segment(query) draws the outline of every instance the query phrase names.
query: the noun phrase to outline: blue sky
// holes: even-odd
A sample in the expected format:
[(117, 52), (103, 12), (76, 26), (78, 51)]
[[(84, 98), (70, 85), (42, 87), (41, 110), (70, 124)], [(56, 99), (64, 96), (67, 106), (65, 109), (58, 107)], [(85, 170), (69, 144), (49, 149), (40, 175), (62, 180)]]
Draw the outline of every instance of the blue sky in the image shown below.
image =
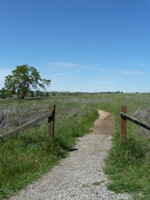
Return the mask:
[(25, 64), (36, 67), (42, 77), (51, 80), (51, 86), (46, 90), (51, 91), (67, 91), (98, 92), (109, 91), (138, 92), (150, 92), (150, 0), (12, 0), (0, 0), (0, 89), (4, 84), (4, 77), (10, 74), (13, 69), (19, 65)]

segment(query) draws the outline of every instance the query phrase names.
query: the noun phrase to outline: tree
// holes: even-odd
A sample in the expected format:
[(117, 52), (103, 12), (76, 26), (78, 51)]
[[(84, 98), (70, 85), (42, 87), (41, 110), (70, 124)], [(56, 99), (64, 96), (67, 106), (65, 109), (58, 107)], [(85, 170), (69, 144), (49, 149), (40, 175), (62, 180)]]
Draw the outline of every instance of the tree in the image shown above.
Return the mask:
[(40, 90), (36, 90), (36, 97), (39, 97), (40, 95)]
[(47, 91), (46, 93), (46, 97), (49, 97), (49, 93)]
[(39, 97), (43, 97), (43, 92), (41, 90), (39, 95), (41, 96)]
[(12, 75), (9, 75), (5, 77), (5, 89), (7, 94), (11, 95), (13, 94), (17, 94), (18, 98), (24, 99), (27, 95), (31, 90), (40, 88), (45, 89), (45, 86), (49, 86), (51, 81), (50, 80), (42, 79), (39, 73), (36, 69), (36, 68), (31, 66), (25, 65), (20, 65), (22, 66), (17, 66), (15, 70), (12, 71)]
[(34, 91), (32, 89), (30, 92), (30, 97), (35, 97)]
[(6, 96), (6, 91), (3, 87), (0, 91), (0, 98), (4, 98), (5, 100)]

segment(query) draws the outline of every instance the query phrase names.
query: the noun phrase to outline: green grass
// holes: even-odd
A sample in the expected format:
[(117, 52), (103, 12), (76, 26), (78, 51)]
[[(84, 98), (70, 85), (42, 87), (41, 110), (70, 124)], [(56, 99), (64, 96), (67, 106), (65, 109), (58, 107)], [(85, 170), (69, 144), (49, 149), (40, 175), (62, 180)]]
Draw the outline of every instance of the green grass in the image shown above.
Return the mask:
[[(116, 131), (113, 138), (113, 146), (109, 153), (109, 155), (106, 161), (105, 173), (109, 175), (112, 181), (113, 182), (108, 185), (108, 189), (115, 191), (117, 193), (121, 193), (125, 192), (130, 193), (135, 197), (132, 198), (140, 200), (150, 199), (150, 143), (150, 133), (148, 137), (142, 133), (139, 133), (138, 127), (130, 122), (128, 122), (127, 125), (127, 138), (125, 143), (121, 143), (120, 140), (120, 123), (116, 124)], [(145, 99), (143, 99), (143, 103), (142, 101), (140, 106), (144, 106), (142, 104), (145, 104)]]
[(105, 171), (110, 177), (113, 182), (108, 185), (108, 189), (112, 190), (118, 193), (127, 192), (127, 193), (136, 194), (138, 193), (143, 195), (144, 197), (148, 194), (150, 198), (150, 170), (149, 166), (150, 162), (150, 158), (149, 154), (150, 150), (148, 146), (148, 141), (150, 142), (150, 140), (147, 140), (142, 138), (137, 138), (136, 134), (132, 133), (127, 139), (126, 143), (121, 145), (119, 141), (117, 145), (116, 146), (116, 142), (115, 142), (113, 147), (110, 152), (109, 157), (107, 158)]
[[(8, 198), (16, 192), (47, 172), (63, 158), (67, 156), (69, 151), (75, 144), (78, 138), (89, 132), (95, 120), (98, 116), (97, 109), (105, 110), (114, 114), (116, 119), (116, 128), (113, 137), (113, 146), (106, 161), (106, 166), (105, 171), (110, 177), (112, 181), (108, 188), (117, 192), (127, 192), (135, 195), (141, 193), (144, 197), (134, 197), (141, 200), (150, 199), (150, 188), (149, 184), (150, 180), (150, 172), (149, 168), (150, 160), (150, 147), (149, 139), (141, 136), (137, 134), (138, 130), (137, 126), (129, 122), (127, 125), (128, 133), (127, 141), (123, 146), (120, 142), (120, 106), (126, 104), (128, 109), (128, 114), (132, 114), (132, 112), (139, 108), (143, 108), (149, 106), (150, 98), (150, 94), (97, 94), (92, 95), (88, 94), (81, 94), (77, 96), (54, 96), (47, 99), (27, 100), (19, 101), (5, 100), (1, 100), (0, 110), (7, 111), (5, 119), (5, 122), (11, 122), (8, 130), (14, 128), (23, 123), (42, 115), (47, 112), (49, 106), (56, 104), (56, 122), (55, 137), (53, 143), (50, 144), (47, 140), (47, 120), (39, 124), (35, 127), (24, 131), (16, 135), (0, 141), (0, 199)], [(17, 116), (19, 112), (19, 120)]]
[[(0, 193), (0, 199), (8, 198), (15, 192), (26, 186), (26, 185), (39, 177), (50, 170), (52, 167), (58, 163), (60, 159), (66, 157), (69, 151), (75, 144), (77, 137), (83, 136), (85, 133), (89, 132), (89, 130), (92, 126), (95, 119), (97, 118), (98, 114), (96, 110), (93, 106), (89, 106), (82, 104), (74, 103), (68, 99), (66, 99), (66, 102), (52, 102), (57, 104), (56, 107), (56, 124), (55, 137), (53, 143), (50, 144), (47, 139), (47, 120), (36, 127), (26, 130), (22, 132), (17, 135), (12, 136), (0, 141)], [(24, 101), (25, 106), (21, 103), (21, 107), (27, 106), (28, 102)], [(35, 102), (37, 103), (37, 111), (39, 108), (39, 102)], [(46, 104), (48, 109), (48, 102), (40, 102)], [(29, 107), (32, 107), (31, 102)], [(18, 107), (20, 104), (20, 102), (18, 102)]]

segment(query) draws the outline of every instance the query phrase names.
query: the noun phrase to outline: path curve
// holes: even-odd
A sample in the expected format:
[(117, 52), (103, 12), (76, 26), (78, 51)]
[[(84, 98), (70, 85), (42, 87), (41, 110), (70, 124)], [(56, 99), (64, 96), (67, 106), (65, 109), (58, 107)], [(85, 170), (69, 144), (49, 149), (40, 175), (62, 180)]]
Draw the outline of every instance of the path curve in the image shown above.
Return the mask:
[(109, 182), (108, 177), (104, 174), (103, 170), (104, 164), (104, 159), (106, 158), (108, 151), (111, 147), (112, 143), (111, 140), (112, 136), (111, 135), (113, 131), (115, 122), (114, 116), (107, 112), (99, 110), (99, 118), (95, 121), (93, 129), (91, 134), (88, 134), (81, 138), (80, 138), (75, 147), (78, 150), (70, 152), (69, 156), (60, 162), (59, 165), (54, 167), (50, 172), (46, 174), (41, 178), (33, 183), (29, 185), (15, 196), (10, 199), (13, 200), (74, 200), (115, 200), (128, 199), (131, 197), (127, 194), (115, 194), (114, 192), (107, 190), (107, 185)]

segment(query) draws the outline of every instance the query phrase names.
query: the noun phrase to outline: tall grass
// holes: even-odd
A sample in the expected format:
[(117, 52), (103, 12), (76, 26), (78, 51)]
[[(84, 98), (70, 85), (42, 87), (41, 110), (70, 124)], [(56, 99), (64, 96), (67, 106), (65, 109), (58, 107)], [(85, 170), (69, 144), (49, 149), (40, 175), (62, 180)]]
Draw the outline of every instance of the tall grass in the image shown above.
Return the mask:
[[(88, 132), (98, 115), (96, 109), (92, 106), (80, 102), (76, 103), (66, 99), (66, 102), (55, 102), (57, 110), (56, 111), (56, 124), (55, 137), (53, 143), (50, 144), (47, 139), (47, 120), (36, 127), (26, 130), (16, 135), (10, 137), (0, 141), (0, 200), (8, 197), (18, 190), (22, 188), (32, 181), (39, 177), (44, 173), (48, 171), (63, 158), (67, 155), (69, 151), (75, 144), (77, 138)], [(47, 104), (45, 108), (48, 108), (48, 101), (42, 101), (41, 104)], [(39, 102), (37, 102), (37, 112), (39, 108)], [(28, 102), (24, 101), (25, 106), (27, 106)], [(32, 108), (32, 105), (29, 106)]]
[[(12, 122), (17, 120), (18, 108), (20, 111), (20, 122), (27, 121), (35, 117), (41, 116), (41, 109), (43, 114), (47, 111), (49, 106), (55, 104), (56, 106), (56, 126), (54, 142), (50, 144), (47, 140), (47, 120), (30, 129), (25, 130), (17, 135), (10, 137), (0, 141), (0, 199), (8, 198), (17, 191), (24, 187), (31, 182), (47, 172), (63, 158), (67, 156), (68, 153), (75, 144), (78, 137), (82, 136), (90, 131), (90, 129), (93, 125), (94, 121), (98, 116), (97, 109), (105, 110), (114, 114), (116, 119), (116, 129), (113, 135), (113, 145), (106, 163), (105, 172), (112, 178), (113, 182), (109, 185), (109, 189), (115, 190), (116, 192), (143, 193), (145, 199), (150, 193), (150, 188), (148, 184), (149, 180), (149, 155), (150, 157), (148, 139), (137, 137), (135, 126), (128, 122), (128, 135), (126, 144), (123, 146), (120, 142), (120, 108), (124, 103), (128, 108), (128, 114), (130, 114), (138, 108), (149, 106), (150, 94), (101, 94), (72, 96), (55, 96), (48, 99), (41, 100), (5, 101), (1, 101), (0, 110), (5, 111), (7, 110), (7, 119), (11, 121), (14, 129), (16, 124)], [(14, 110), (13, 114), (8, 110)]]

